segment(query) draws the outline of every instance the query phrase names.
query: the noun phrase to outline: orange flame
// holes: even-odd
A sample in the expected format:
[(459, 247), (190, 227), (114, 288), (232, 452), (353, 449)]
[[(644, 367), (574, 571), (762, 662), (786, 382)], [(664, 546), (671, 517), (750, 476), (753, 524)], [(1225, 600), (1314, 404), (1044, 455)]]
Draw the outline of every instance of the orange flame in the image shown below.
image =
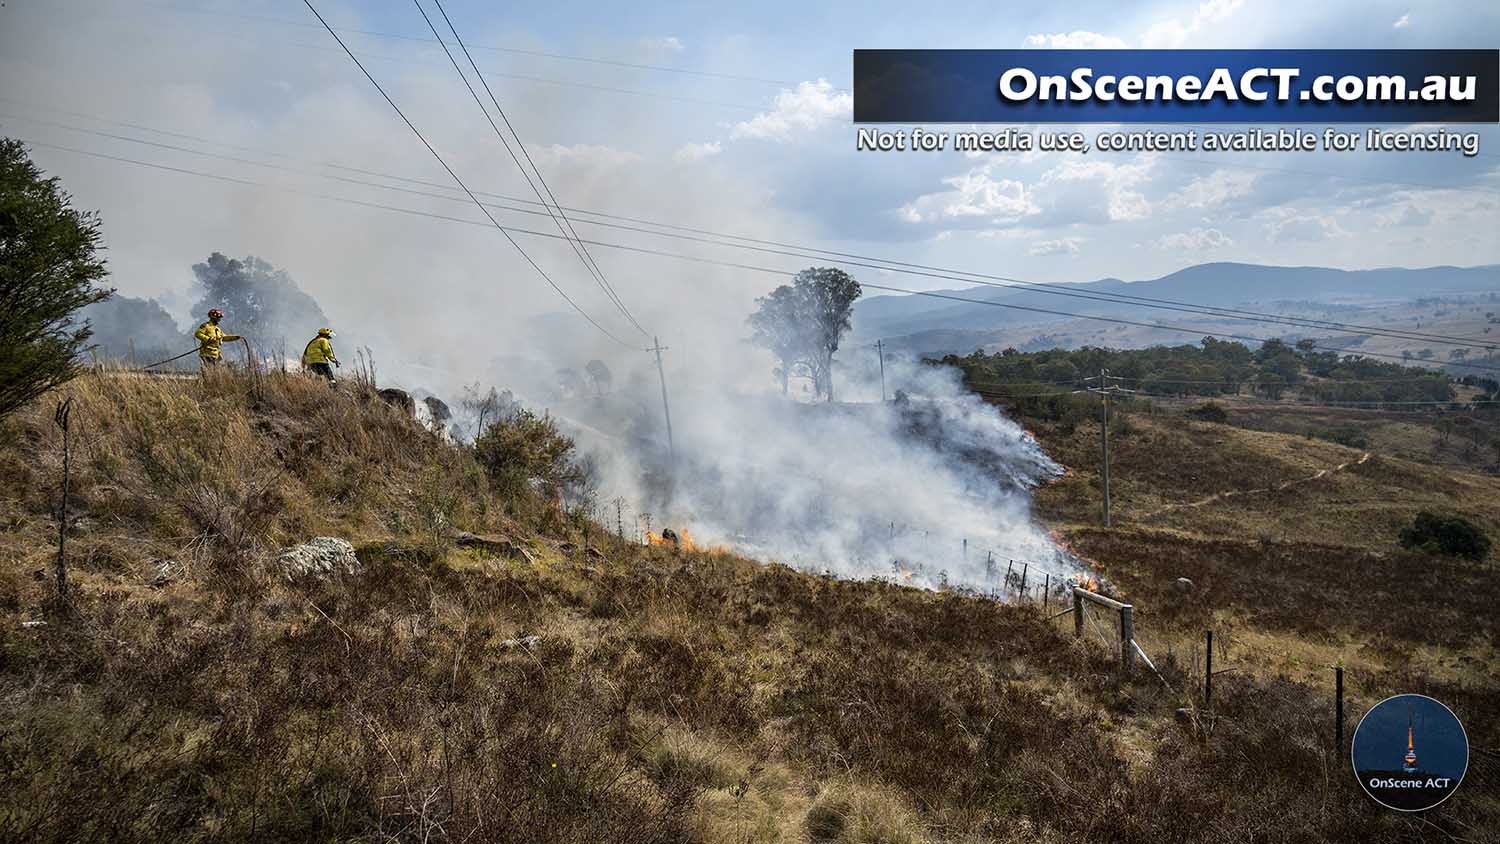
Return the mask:
[(685, 528), (675, 533), (676, 539), (649, 531), (646, 534), (646, 544), (654, 546), (669, 546), (676, 547), (684, 551), (695, 552), (720, 553), (726, 550), (723, 546), (703, 546), (695, 542), (689, 530)]
[(1080, 573), (1075, 576), (1075, 582), (1076, 586), (1083, 588), (1090, 592), (1099, 593), (1099, 584), (1097, 578)]

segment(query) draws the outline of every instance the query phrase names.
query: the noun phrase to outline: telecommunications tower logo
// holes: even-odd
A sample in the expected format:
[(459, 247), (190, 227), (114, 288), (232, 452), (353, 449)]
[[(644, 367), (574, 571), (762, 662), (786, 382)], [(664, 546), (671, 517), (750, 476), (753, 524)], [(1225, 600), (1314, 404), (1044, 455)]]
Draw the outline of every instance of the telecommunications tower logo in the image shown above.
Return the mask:
[(1462, 780), (1468, 765), (1468, 744), (1465, 731), (1454, 713), (1440, 702), (1422, 695), (1406, 694), (1389, 698), (1378, 703), (1365, 714), (1354, 734), (1351, 753), (1353, 766), (1362, 788), (1381, 805), (1400, 811), (1421, 811), (1433, 808), (1451, 796)]

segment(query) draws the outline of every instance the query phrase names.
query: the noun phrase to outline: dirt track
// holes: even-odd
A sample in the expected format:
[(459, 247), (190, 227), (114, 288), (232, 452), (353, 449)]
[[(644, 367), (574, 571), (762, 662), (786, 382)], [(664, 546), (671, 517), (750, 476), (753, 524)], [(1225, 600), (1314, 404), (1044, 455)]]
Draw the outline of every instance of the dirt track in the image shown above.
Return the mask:
[(1283, 491), (1297, 486), (1315, 481), (1344, 470), (1350, 466), (1363, 464), (1372, 456), (1370, 452), (1365, 452), (1358, 460), (1345, 462), (1333, 467), (1323, 469), (1307, 477), (1289, 481), (1273, 486), (1242, 490), (1226, 490), (1200, 500), (1186, 503), (1170, 505), (1145, 515), (1142, 520), (1148, 520), (1169, 512), (1186, 508), (1197, 508), (1230, 498), (1276, 491)]

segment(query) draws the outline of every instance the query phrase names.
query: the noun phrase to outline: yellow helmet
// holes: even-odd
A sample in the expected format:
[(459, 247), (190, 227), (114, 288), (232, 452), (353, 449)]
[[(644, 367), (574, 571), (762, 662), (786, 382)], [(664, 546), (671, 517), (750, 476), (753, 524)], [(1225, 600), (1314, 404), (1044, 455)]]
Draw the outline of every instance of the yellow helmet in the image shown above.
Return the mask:
[(329, 328), (325, 327), (318, 330), (317, 335), (321, 337), (331, 337), (335, 336), (333, 331)]

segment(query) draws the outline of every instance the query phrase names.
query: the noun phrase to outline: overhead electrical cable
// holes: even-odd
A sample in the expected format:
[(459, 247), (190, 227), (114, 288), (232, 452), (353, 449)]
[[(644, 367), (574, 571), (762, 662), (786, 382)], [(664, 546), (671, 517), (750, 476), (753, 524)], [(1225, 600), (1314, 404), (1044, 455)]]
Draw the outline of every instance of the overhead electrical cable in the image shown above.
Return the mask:
[[(264, 188), (367, 208), (482, 227), (494, 227), (507, 235), (520, 234), (550, 239), (565, 239), (559, 234), (462, 218), (437, 213), (238, 179), (47, 143), (29, 142), (37, 146), (174, 172), (228, 181), (252, 187)], [(1200, 337), (1208, 336), (1261, 344), (1279, 338), (1237, 334), (1163, 323), (1155, 323), (1101, 315), (1076, 313), (984, 299), (975, 299), (942, 292), (910, 289), (864, 281), (856, 281), (863, 288), (1026, 312), (1040, 313), (1093, 321), (1155, 329)], [(785, 277), (793, 277), (796, 271), (691, 255), (646, 247), (584, 238), (587, 245)], [(1500, 373), (1500, 367), (1461, 361), (1450, 361), (1444, 365)], [(1356, 352), (1356, 356), (1409, 361), (1398, 355), (1375, 352)], [(1313, 349), (1348, 354), (1347, 348), (1312, 344)]]
[[(751, 76), (601, 58), (495, 45), (474, 45), (475, 49), (560, 60), (694, 76), (784, 86), (791, 86), (792, 82)], [(273, 17), (230, 12), (203, 8), (195, 8), (157, 3), (144, 3), (144, 5), (169, 11), (218, 16), (301, 28), (312, 27), (302, 22)], [(362, 29), (339, 27), (338, 32), (386, 39), (430, 43), (430, 39), (419, 36)], [(836, 89), (845, 92), (849, 89)]]
[[(1222, 161), (1213, 159), (1177, 157), (1172, 155), (1151, 153), (1162, 160), (1192, 165), (1234, 168), (1378, 184), (1426, 190), (1500, 194), (1500, 189), (1494, 189), (1461, 185), (1446, 185), (1322, 171), (1253, 164), (1241, 161)], [(580, 56), (567, 56), (532, 51), (477, 45), (474, 49), (487, 49), (626, 66), (657, 70), (741, 79), (791, 87), (794, 83), (788, 81), (739, 77), (654, 65), (641, 65)], [(491, 74), (499, 76), (576, 87), (582, 87), (633, 95), (693, 101), (667, 95), (535, 77), (528, 77), (509, 74)], [(349, 33), (428, 43), (432, 40), (413, 36), (353, 29), (340, 29)], [(225, 14), (259, 21), (301, 26), (293, 22), (272, 18), (163, 6), (174, 10), (212, 14)], [(760, 107), (705, 100), (698, 103), (702, 104), (758, 111), (767, 110)], [(849, 88), (833, 87), (832, 92), (844, 94), (853, 93)], [(1190, 128), (1206, 128), (1197, 124), (1171, 123)], [(381, 60), (404, 61), (393, 57), (370, 56)], [(817, 117), (847, 123), (845, 118)], [(1494, 157), (1496, 153), (1478, 153), (1483, 156)]]
[(380, 85), (317, 10), (310, 0), (304, 0), (305, 4), (370, 82), (433, 156), (470, 198), (495, 228), (499, 230), (535, 271), (579, 314), (602, 333), (626, 348), (634, 348), (603, 326), (578, 305), (513, 238), (511, 232), (497, 222), (484, 204), (471, 192), (467, 186)]
[[(564, 212), (561, 222), (553, 208), (557, 203), (554, 195), (528, 153), (490, 88), (464, 47), (464, 51), (496, 109), (500, 114), (526, 161), (527, 165), (522, 164), (510, 142), (497, 125), (425, 10), (419, 0), (412, 0), (471, 96), (484, 115), (486, 120), (531, 189), (559, 230), (566, 238), (587, 271), (604, 292), (606, 296), (634, 327), (644, 335), (650, 335), (632, 315), (585, 247), (577, 241), (577, 234)], [(463, 44), (450, 20), (449, 26), (462, 49)], [(538, 181), (545, 190), (546, 198), (537, 186)], [(553, 205), (547, 205), (547, 198), (551, 198)]]
[[(816, 260), (828, 255), (852, 266), (1005, 289), (1015, 289), (1130, 306), (1187, 313), (1242, 322), (1257, 322), (1453, 346), (1496, 345), (1483, 337), (1464, 337), (1200, 304), (1107, 291), (1069, 290), (1067, 285), (1025, 281), (1021, 279), (895, 260), (749, 237), (575, 208), (574, 213), (614, 220), (624, 220), (670, 230), (658, 231), (579, 217), (581, 223), (720, 246)], [(380, 189), (451, 201), (468, 202), (464, 197), (439, 194), (334, 175), (299, 170), (278, 165), (31, 118), (20, 118), (26, 121), (127, 142)], [(457, 189), (431, 182), (336, 165), (326, 165), (337, 169), (450, 190)], [(528, 205), (543, 205), (547, 203), (475, 190), (472, 195), (497, 197)], [(537, 215), (547, 212), (486, 202), (488, 208)], [(683, 236), (673, 231), (703, 233), (706, 237)], [(271, 151), (253, 150), (268, 155), (291, 158)], [(739, 242), (727, 243), (707, 238), (720, 238)], [(764, 243), (786, 249), (758, 247)]]

